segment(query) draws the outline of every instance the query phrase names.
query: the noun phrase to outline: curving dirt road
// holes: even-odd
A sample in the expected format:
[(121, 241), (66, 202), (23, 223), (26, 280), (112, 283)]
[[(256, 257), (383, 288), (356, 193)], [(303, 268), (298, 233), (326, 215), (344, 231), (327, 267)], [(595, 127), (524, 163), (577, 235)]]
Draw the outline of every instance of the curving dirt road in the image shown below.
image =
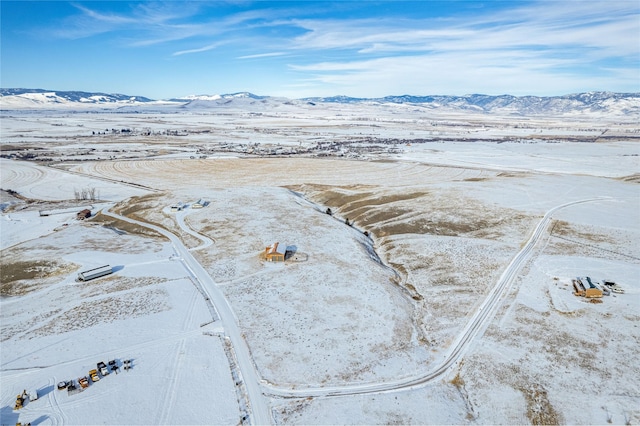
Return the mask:
[[(529, 258), (535, 246), (544, 234), (554, 213), (561, 209), (578, 204), (602, 200), (606, 197), (598, 197), (565, 203), (548, 210), (534, 230), (530, 238), (521, 250), (516, 254), (486, 298), (456, 340), (440, 365), (431, 371), (412, 377), (388, 382), (313, 388), (281, 388), (261, 381), (239, 328), (237, 318), (227, 300), (206, 271), (193, 257), (188, 250), (175, 235), (163, 229), (147, 223), (137, 221), (108, 212), (104, 214), (157, 230), (169, 238), (185, 266), (200, 282), (218, 310), (226, 333), (232, 341), (238, 360), (238, 364), (245, 381), (251, 407), (251, 422), (255, 424), (270, 424), (270, 411), (265, 396), (291, 398), (343, 396), (361, 394), (387, 392), (418, 387), (437, 379), (445, 374), (462, 358), (472, 342), (486, 327), (497, 309), (503, 296), (513, 283), (519, 272)], [(194, 231), (189, 229), (181, 219), (178, 224), (186, 231), (193, 235)], [(199, 236), (206, 244), (208, 238)]]
[(297, 397), (342, 396), (371, 393), (387, 392), (421, 386), (439, 378), (448, 372), (462, 357), (475, 337), (487, 326), (497, 308), (502, 297), (513, 282), (528, 259), (533, 249), (545, 232), (553, 214), (561, 209), (578, 204), (606, 199), (604, 196), (582, 200), (574, 201), (557, 206), (547, 211), (534, 230), (531, 237), (522, 249), (514, 257), (477, 311), (466, 326), (449, 351), (440, 365), (433, 370), (417, 376), (395, 381), (376, 384), (349, 385), (336, 387), (284, 389), (269, 385), (262, 385), (266, 393), (273, 396), (282, 397)]

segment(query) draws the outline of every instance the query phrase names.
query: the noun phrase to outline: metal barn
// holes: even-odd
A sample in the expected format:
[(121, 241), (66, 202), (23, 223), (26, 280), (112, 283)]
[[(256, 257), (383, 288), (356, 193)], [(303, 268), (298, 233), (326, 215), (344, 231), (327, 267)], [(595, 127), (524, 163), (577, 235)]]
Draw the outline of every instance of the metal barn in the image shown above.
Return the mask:
[(86, 281), (110, 274), (113, 272), (111, 265), (105, 265), (100, 267), (81, 272), (78, 275), (78, 281)]

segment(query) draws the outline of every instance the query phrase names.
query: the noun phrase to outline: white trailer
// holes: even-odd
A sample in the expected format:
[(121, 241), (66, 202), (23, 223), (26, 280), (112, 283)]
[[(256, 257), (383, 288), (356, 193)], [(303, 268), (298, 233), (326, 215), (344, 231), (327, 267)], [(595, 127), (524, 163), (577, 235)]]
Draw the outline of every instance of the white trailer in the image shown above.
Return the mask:
[(110, 274), (113, 272), (111, 265), (105, 265), (100, 267), (81, 272), (78, 275), (78, 281), (86, 281)]
[(197, 209), (205, 207), (207, 203), (205, 200), (201, 199), (199, 199), (199, 200), (191, 205), (191, 206), (193, 209)]

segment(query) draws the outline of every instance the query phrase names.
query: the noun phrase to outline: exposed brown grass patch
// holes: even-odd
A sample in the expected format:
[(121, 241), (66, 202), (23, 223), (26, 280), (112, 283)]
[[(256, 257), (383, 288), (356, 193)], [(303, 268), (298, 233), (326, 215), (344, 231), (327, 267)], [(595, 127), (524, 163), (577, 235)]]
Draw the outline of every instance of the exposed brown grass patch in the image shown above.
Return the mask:
[(386, 223), (371, 227), (376, 236), (384, 236), (406, 234), (428, 234), (446, 236), (457, 236), (491, 226), (489, 221), (479, 220), (472, 222), (441, 220), (419, 217), (407, 221), (392, 223)]
[[(342, 217), (349, 218), (350, 222), (371, 232), (377, 237), (383, 237), (404, 234), (424, 234), (444, 236), (464, 236), (497, 240), (508, 234), (513, 234), (507, 228), (518, 228), (528, 224), (530, 218), (516, 211), (499, 210), (474, 199), (467, 198), (461, 193), (454, 190), (449, 193), (433, 193), (427, 190), (396, 191), (391, 192), (387, 189), (368, 186), (364, 187), (328, 187), (320, 185), (302, 185), (296, 189), (303, 192), (312, 200), (322, 205), (330, 207)], [(469, 181), (480, 181), (486, 178), (469, 178)]]
[(358, 211), (356, 215), (352, 215), (353, 220), (357, 220), (359, 223), (363, 223), (364, 225), (385, 222), (399, 218), (401, 216), (407, 215), (413, 212), (413, 210), (405, 208), (393, 207), (394, 208), (376, 209), (362, 209), (365, 211)]
[(69, 273), (78, 268), (78, 265), (71, 263), (63, 263), (50, 260), (29, 260), (9, 261), (3, 260), (0, 270), (0, 296), (14, 296), (26, 294), (38, 288), (41, 280)]
[(464, 386), (464, 382), (458, 371), (456, 374), (456, 376), (449, 382), (452, 384), (457, 388), (459, 389), (463, 387)]
[(136, 288), (144, 287), (168, 282), (169, 280), (165, 278), (155, 277), (124, 277), (116, 275), (113, 275), (96, 280), (93, 280), (83, 283), (83, 296), (88, 297), (119, 292)]
[(18, 192), (9, 189), (0, 191), (0, 197), (3, 201), (6, 199), (13, 200), (19, 202), (7, 206), (4, 212), (29, 211), (38, 210), (36, 211), (59, 209), (74, 208), (78, 208), (78, 212), (83, 209), (93, 201), (87, 200), (42, 200), (30, 198), (23, 195)]
[(499, 177), (503, 177), (512, 178), (510, 177), (519, 178), (525, 176), (525, 174), (524, 173), (512, 172), (501, 172), (496, 175)]
[(466, 418), (470, 421), (475, 419), (476, 415), (472, 404), (463, 379), (458, 371), (455, 376), (450, 382), (457, 390), (464, 401), (467, 412)]
[(322, 194), (319, 200), (323, 204), (331, 206), (340, 208), (344, 206), (349, 204), (358, 202), (364, 198), (368, 198), (373, 196), (373, 192), (355, 192), (336, 189), (330, 189), (322, 192)]
[(428, 192), (418, 191), (417, 192), (401, 193), (386, 195), (382, 195), (378, 194), (366, 197), (360, 197), (356, 200), (347, 203), (343, 203), (341, 210), (350, 211), (354, 211), (361, 207), (368, 207), (386, 205), (400, 201), (417, 199), (429, 194)]
[(538, 384), (534, 384), (528, 388), (520, 389), (524, 396), (527, 404), (527, 416), (533, 425), (558, 425), (564, 423), (563, 419), (560, 413), (553, 407), (548, 398), (547, 392), (544, 387)]
[[(188, 234), (179, 227), (173, 214), (167, 214), (162, 211), (164, 207), (175, 201), (166, 193), (152, 193), (137, 197), (133, 197), (120, 203), (113, 208), (113, 211), (121, 215), (144, 222), (152, 224), (164, 229), (176, 235), (182, 240), (186, 247), (194, 247), (200, 244), (200, 240)], [(152, 231), (145, 227), (143, 227), (148, 236), (151, 231), (156, 235), (161, 235)]]
[(640, 183), (640, 173), (636, 173), (631, 175), (619, 178), (621, 180), (625, 182), (636, 183)]
[[(481, 392), (482, 387), (478, 387), (484, 382), (494, 383), (498, 387), (507, 386), (522, 394), (526, 405), (523, 409), (523, 413), (532, 425), (556, 425), (565, 423), (562, 413), (555, 408), (544, 384), (530, 374), (523, 359), (513, 363), (498, 364), (491, 362), (487, 363), (475, 356), (473, 360), (469, 360), (469, 366), (474, 365), (469, 369), (465, 369), (470, 373), (469, 380), (474, 382), (468, 387), (475, 391)], [(458, 389), (464, 389), (466, 385), (462, 379), (455, 378), (450, 382)], [(524, 423), (521, 419), (509, 419), (517, 424)], [(510, 334), (505, 334), (506, 340), (510, 338)]]
[(160, 199), (167, 194), (161, 193), (151, 193), (140, 196), (134, 196), (129, 199), (119, 203), (113, 208), (114, 211), (123, 216), (139, 218), (143, 220), (140, 213), (153, 208), (157, 208), (160, 203)]
[(65, 312), (58, 317), (40, 327), (32, 332), (33, 336), (43, 336), (62, 333), (70, 331), (83, 329), (103, 323), (110, 323), (117, 320), (133, 318), (169, 310), (169, 296), (165, 289), (153, 289), (153, 290), (129, 292), (119, 297), (114, 296), (92, 301), (87, 301)]
[(104, 226), (113, 228), (117, 231), (122, 231), (129, 234), (141, 235), (147, 237), (166, 239), (163, 235), (149, 228), (135, 224), (122, 220), (104, 215), (100, 211), (91, 219), (91, 223), (98, 223)]
[(616, 240), (607, 235), (582, 231), (578, 230), (569, 223), (565, 221), (558, 220), (554, 222), (552, 230), (552, 235), (562, 236), (564, 237), (576, 239), (589, 241), (597, 243), (602, 243), (604, 242), (612, 244), (616, 244)]
[(27, 279), (42, 278), (47, 276), (55, 267), (56, 263), (52, 261), (42, 260), (35, 260), (31, 261), (17, 261), (9, 264), (3, 263), (2, 267), (0, 270), (0, 280), (3, 284), (15, 281)]

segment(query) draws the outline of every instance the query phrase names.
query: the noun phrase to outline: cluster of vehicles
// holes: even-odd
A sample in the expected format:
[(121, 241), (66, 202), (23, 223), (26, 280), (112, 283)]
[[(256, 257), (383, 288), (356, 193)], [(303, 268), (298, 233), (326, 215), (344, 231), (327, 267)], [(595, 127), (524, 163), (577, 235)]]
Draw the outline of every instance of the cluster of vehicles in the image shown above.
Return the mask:
[(623, 288), (616, 283), (612, 281), (608, 280), (603, 280), (603, 282), (604, 288), (608, 288), (611, 292), (619, 294), (623, 294), (625, 292)]
[[(108, 375), (112, 372), (118, 373), (119, 367), (116, 360), (110, 360), (107, 365), (102, 361), (98, 362), (95, 369), (91, 369), (88, 373), (88, 376), (84, 376), (77, 379), (77, 384), (73, 379), (68, 381), (62, 381), (57, 384), (58, 391), (66, 389), (70, 395), (81, 391), (89, 387), (90, 383), (95, 383)], [(131, 365), (131, 360), (123, 360), (125, 370), (129, 370)]]

